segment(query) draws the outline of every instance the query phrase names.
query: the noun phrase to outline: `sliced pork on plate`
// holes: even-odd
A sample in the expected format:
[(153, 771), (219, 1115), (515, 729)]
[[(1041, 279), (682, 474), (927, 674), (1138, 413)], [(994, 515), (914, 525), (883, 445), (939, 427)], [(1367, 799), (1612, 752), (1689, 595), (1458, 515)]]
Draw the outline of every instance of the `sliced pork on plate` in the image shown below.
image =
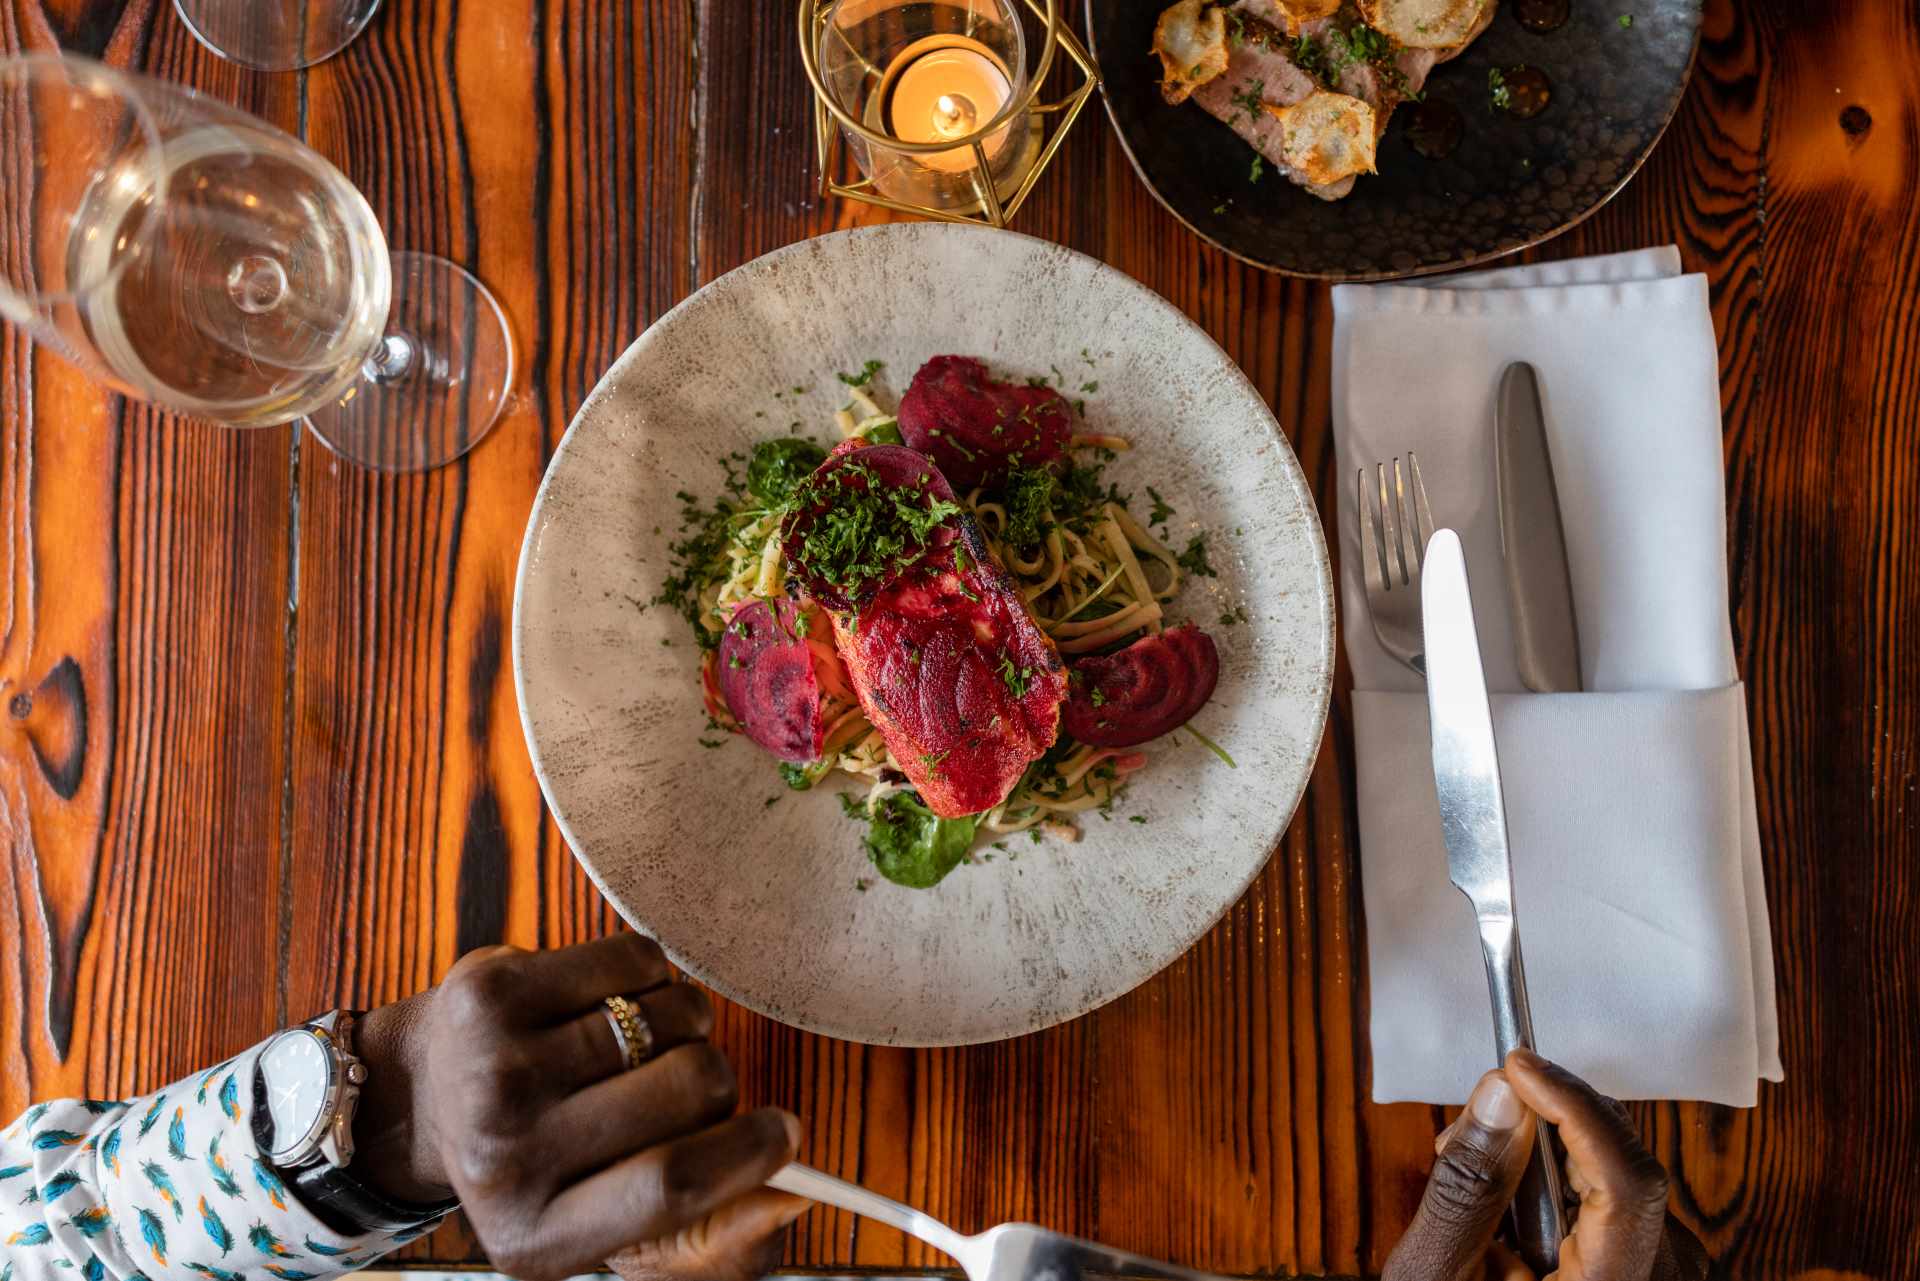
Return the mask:
[(1230, 127), (1275, 170), (1320, 199), (1335, 200), (1348, 195), (1359, 175), (1375, 171), (1377, 141), (1399, 103), (1419, 96), (1434, 65), (1456, 55), (1492, 21), (1496, 0), (1182, 0), (1163, 12), (1155, 28), (1154, 51), (1162, 63), (1162, 93), (1171, 104), (1190, 100)]

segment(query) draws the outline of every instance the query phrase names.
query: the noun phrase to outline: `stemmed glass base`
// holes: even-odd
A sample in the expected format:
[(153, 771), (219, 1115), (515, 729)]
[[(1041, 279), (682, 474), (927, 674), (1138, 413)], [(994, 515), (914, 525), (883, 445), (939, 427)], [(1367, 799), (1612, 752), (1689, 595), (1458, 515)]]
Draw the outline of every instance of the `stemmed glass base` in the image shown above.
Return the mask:
[(380, 6), (381, 0), (319, 0), (316, 4), (295, 0), (174, 0), (176, 10), (193, 35), (218, 55), (243, 65), (261, 70), (284, 71), (307, 67), (332, 57), (361, 33)]
[(513, 382), (515, 363), (510, 331), (502, 307), (475, 277), (447, 259), (413, 252), (393, 252), (392, 261), (392, 300), (382, 341), (364, 363), (361, 376), (332, 403), (310, 413), (306, 422), (331, 450), (367, 468), (392, 472), (427, 471), (462, 457), (483, 439), (501, 414)]

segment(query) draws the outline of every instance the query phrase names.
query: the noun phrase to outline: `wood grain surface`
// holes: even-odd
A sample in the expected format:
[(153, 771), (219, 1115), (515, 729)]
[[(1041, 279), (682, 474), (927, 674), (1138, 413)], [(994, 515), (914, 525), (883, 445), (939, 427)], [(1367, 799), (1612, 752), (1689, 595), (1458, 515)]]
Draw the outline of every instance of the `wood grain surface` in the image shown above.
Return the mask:
[[(0, 0), (0, 47), (73, 49), (192, 84), (302, 135), (367, 192), (396, 246), (449, 254), (490, 283), (509, 313), (525, 364), (507, 419), (471, 458), (428, 477), (373, 477), (288, 429), (243, 433), (172, 419), (106, 394), (8, 329), (0, 343), (0, 1115), (56, 1093), (120, 1094), (153, 1087), (334, 1002), (374, 1003), (421, 989), (474, 944), (561, 945), (617, 928), (545, 813), (519, 730), (508, 656), (512, 580), (524, 522), (547, 457), (598, 373), (652, 320), (699, 285), (766, 250), (875, 215), (817, 198), (806, 94), (786, 6), (707, 0), (393, 0), (345, 55), (302, 75), (251, 74), (207, 54), (162, 0)], [(1642, 1105), (1637, 1118), (1675, 1177), (1674, 1205), (1736, 1277), (1920, 1276), (1920, 798), (1920, 11), (1909, 1), (1710, 0), (1698, 71), (1673, 129), (1637, 180), (1597, 216), (1538, 252), (1553, 257), (1677, 241), (1689, 269), (1708, 273), (1721, 345), (1735, 635), (1749, 693), (1788, 1071), (1753, 1110)], [(739, 1063), (745, 1095), (804, 1115), (810, 1160), (971, 1228), (1022, 1217), (1231, 1274), (1376, 1273), (1417, 1203), (1441, 1111), (1367, 1103), (1364, 948), (1357, 887), (1351, 726), (1344, 682), (1301, 814), (1249, 895), (1181, 961), (1137, 991), (1077, 1023), (999, 1046), (912, 1052), (833, 1043), (727, 1008), (716, 1035)], [(1206, 327), (1266, 393), (1331, 512), (1328, 290), (1252, 270), (1200, 246), (1152, 201), (1093, 112), (1017, 224), (1100, 256), (1160, 291)], [(788, 1262), (809, 1270), (941, 1266), (896, 1234), (819, 1211), (801, 1222)], [(478, 1259), (471, 1237), (452, 1227), (408, 1250), (413, 1261)]]

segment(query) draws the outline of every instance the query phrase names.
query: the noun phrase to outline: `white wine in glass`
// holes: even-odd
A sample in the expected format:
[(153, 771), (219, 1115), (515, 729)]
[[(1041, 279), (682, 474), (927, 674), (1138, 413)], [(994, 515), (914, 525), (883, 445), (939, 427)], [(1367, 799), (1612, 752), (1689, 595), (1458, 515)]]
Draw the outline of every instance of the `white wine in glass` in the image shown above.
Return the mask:
[(0, 129), (26, 142), (0, 170), (0, 312), (105, 382), (173, 410), (245, 428), (306, 418), (328, 444), (357, 463), (386, 470), (429, 469), (467, 452), (494, 423), (513, 377), (511, 342), (498, 304), (471, 276), (442, 258), (388, 252), (380, 227), (362, 195), (322, 157), (264, 122), (178, 88), (75, 58), (36, 56), (0, 61)]

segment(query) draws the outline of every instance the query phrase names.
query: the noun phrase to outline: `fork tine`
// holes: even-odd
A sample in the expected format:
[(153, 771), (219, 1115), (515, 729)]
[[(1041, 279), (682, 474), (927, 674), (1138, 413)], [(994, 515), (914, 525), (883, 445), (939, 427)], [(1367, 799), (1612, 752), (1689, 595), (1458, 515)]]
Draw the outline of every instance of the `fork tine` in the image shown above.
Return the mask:
[(1366, 468), (1362, 467), (1357, 470), (1355, 511), (1358, 524), (1364, 582), (1371, 591), (1385, 582), (1384, 564), (1380, 557), (1380, 545), (1374, 505), (1369, 499)]
[(1381, 517), (1382, 557), (1388, 592), (1406, 584), (1405, 567), (1395, 493), (1397, 489), (1397, 464), (1396, 460), (1394, 490), (1389, 489), (1387, 463), (1376, 464), (1377, 487)]
[(1425, 550), (1433, 535), (1435, 527), (1416, 455), (1410, 450), (1407, 455), (1411, 475), (1418, 546), (1419, 561), (1423, 563)]
[(1397, 455), (1393, 461), (1394, 501), (1398, 518), (1399, 550), (1405, 584), (1411, 587), (1418, 578), (1425, 544), (1420, 539), (1413, 499), (1409, 469), (1404, 458)]

